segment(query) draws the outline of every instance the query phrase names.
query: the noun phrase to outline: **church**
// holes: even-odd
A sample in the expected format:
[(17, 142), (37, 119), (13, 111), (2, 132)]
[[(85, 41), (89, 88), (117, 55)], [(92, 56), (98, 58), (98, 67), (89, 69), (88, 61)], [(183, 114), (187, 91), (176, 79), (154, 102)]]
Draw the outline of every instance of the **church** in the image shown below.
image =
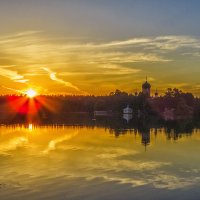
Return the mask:
[(146, 76), (146, 81), (143, 85), (142, 83), (142, 92), (145, 96), (150, 97), (151, 91), (151, 87), (150, 83), (147, 82), (147, 78)]
[[(146, 78), (146, 82), (142, 84), (142, 95), (143, 93), (146, 97), (150, 97), (151, 95), (151, 85), (147, 80), (147, 76)], [(158, 93), (156, 89), (155, 96), (156, 97), (158, 97)]]

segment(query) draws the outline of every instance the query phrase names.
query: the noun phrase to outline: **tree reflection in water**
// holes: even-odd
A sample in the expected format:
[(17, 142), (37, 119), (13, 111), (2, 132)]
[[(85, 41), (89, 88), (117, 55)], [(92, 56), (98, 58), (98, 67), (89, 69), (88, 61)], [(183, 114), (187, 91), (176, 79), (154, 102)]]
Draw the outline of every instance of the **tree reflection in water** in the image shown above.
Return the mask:
[[(152, 132), (151, 129), (153, 129), (153, 133), (155, 136), (158, 134), (159, 130), (163, 129), (164, 134), (165, 132), (167, 140), (177, 140), (183, 136), (190, 136), (194, 133), (196, 129), (200, 128), (200, 122), (194, 119), (174, 121), (167, 121), (161, 120), (157, 118), (131, 118), (127, 121), (123, 116), (96, 117), (94, 121), (92, 116), (85, 114), (75, 114), (75, 113), (67, 116), (64, 120), (59, 118), (51, 120), (47, 119), (36, 123), (31, 123), (32, 126), (45, 126), (43, 125), (54, 126), (77, 126), (93, 128), (98, 127), (104, 128), (109, 131), (110, 134), (114, 134), (116, 137), (120, 137), (122, 135), (127, 134), (140, 135), (141, 139), (141, 143), (146, 147), (151, 143), (151, 136)], [(19, 120), (14, 120), (8, 123), (2, 122), (3, 124), (8, 125), (19, 126), (21, 123), (21, 127), (26, 122), (21, 119)]]

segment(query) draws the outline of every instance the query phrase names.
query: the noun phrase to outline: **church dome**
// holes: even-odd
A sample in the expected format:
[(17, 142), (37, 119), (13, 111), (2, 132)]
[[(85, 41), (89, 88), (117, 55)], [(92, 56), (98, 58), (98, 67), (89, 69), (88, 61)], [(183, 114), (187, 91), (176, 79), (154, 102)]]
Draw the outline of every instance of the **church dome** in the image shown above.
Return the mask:
[(146, 81), (142, 86), (143, 89), (150, 89), (151, 87), (151, 85)]

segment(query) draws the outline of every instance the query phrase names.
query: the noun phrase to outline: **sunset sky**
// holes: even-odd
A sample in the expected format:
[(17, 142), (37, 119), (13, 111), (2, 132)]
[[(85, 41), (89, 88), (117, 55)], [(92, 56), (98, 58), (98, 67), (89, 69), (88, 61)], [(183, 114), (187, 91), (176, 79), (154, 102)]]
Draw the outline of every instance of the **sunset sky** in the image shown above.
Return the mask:
[(152, 86), (152, 93), (157, 89), (161, 94), (167, 87), (176, 87), (200, 96), (200, 0), (195, 0), (1, 0), (0, 5), (0, 94), (21, 93), (31, 87), (40, 94), (90, 94), (99, 95), (108, 94), (118, 88), (127, 92), (141, 91), (141, 85), (145, 80), (146, 74)]

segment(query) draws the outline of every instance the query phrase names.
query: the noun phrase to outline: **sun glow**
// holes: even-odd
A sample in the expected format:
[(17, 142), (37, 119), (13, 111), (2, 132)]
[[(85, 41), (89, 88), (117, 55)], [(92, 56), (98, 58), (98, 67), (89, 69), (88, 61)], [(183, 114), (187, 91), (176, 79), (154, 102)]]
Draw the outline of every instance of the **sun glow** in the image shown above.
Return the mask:
[(30, 98), (35, 98), (33, 97), (37, 96), (37, 92), (34, 90), (30, 88), (31, 89), (29, 89), (24, 93)]
[(29, 124), (28, 126), (28, 130), (31, 131), (33, 130), (33, 124)]

